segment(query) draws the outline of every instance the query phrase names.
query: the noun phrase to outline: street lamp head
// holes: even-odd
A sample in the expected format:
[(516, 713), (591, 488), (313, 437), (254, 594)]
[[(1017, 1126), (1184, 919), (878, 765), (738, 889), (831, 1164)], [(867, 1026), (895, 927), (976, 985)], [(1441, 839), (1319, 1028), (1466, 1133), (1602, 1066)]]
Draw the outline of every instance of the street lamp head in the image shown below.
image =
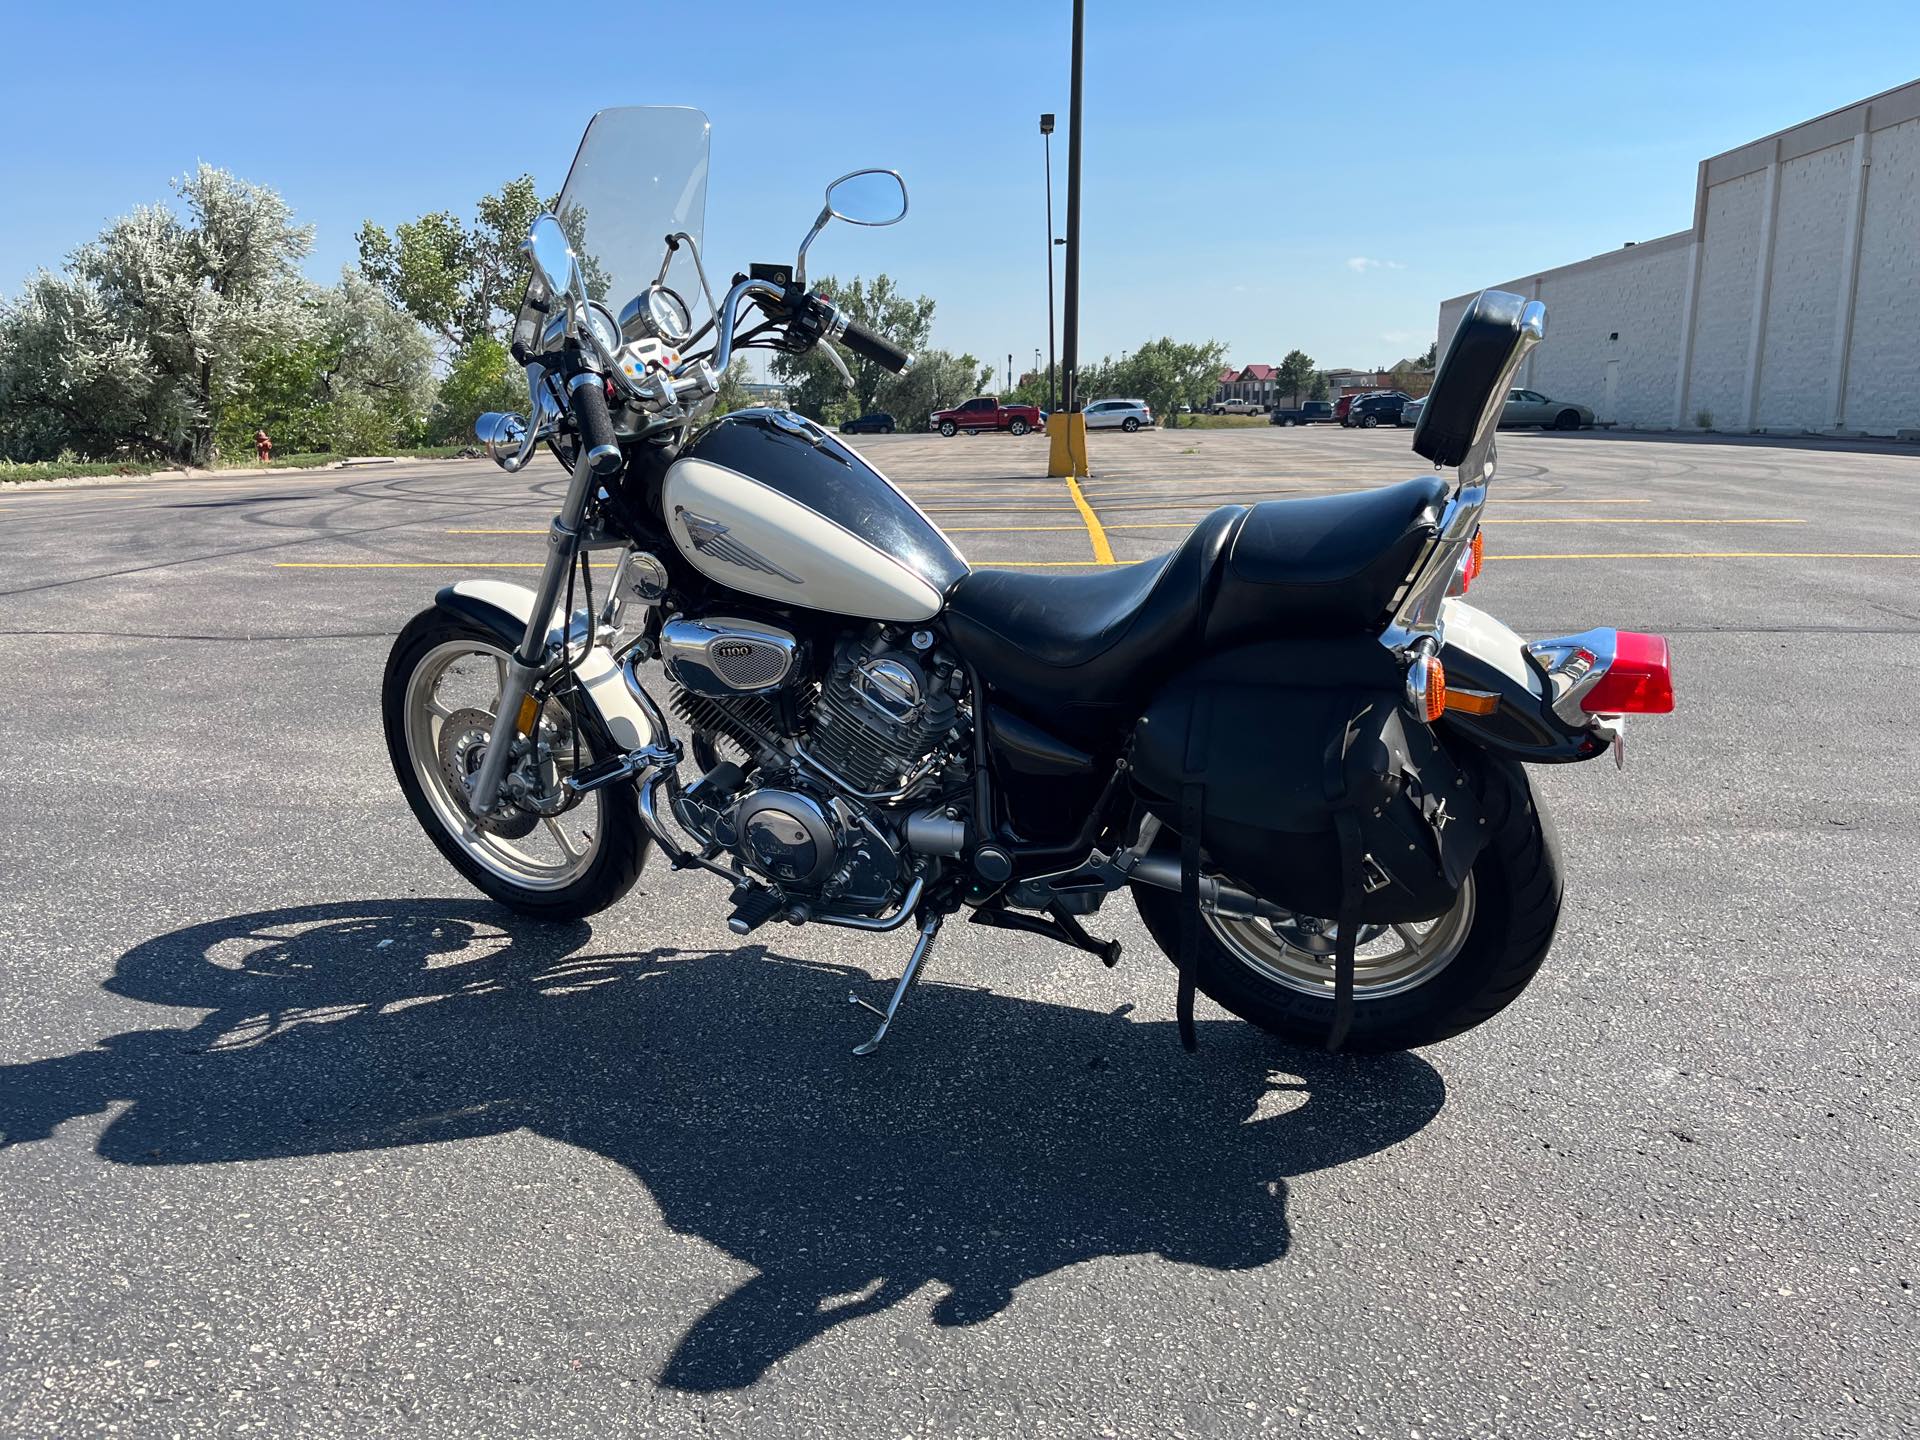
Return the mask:
[(1053, 113), (1043, 113), (1040, 117), (1040, 133), (1047, 136), (1054, 132), (1055, 125), (1055, 117)]

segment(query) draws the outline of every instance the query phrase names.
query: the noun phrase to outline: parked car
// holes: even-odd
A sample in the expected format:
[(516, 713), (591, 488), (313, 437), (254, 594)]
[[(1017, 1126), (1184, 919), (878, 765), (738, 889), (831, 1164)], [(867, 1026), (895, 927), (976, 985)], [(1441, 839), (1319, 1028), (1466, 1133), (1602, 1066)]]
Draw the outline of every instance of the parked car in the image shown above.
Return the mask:
[(1220, 415), (1252, 415), (1260, 412), (1261, 407), (1254, 401), (1238, 398), (1214, 401), (1209, 413)]
[(930, 428), (949, 438), (960, 431), (1005, 430), (1018, 437), (1042, 426), (1041, 412), (1037, 407), (1025, 405), (1001, 405), (995, 397), (976, 397), (955, 408), (934, 413), (930, 420)]
[(1277, 408), (1271, 412), (1270, 423), (1281, 426), (1290, 426), (1329, 422), (1335, 419), (1335, 407), (1331, 401), (1308, 401), (1296, 408)]
[(1137, 399), (1105, 399), (1086, 406), (1084, 412), (1086, 424), (1089, 429), (1104, 428), (1119, 428), (1129, 433), (1154, 424), (1151, 411), (1144, 401)]
[(1535, 390), (1515, 388), (1509, 391), (1499, 424), (1504, 427), (1537, 425), (1543, 428), (1570, 430), (1591, 427), (1595, 421), (1591, 408), (1570, 402), (1555, 400)]
[(1419, 397), (1410, 400), (1403, 406), (1397, 423), (1402, 426), (1416, 426), (1423, 411), (1426, 397)]
[(1334, 413), (1335, 419), (1344, 425), (1351, 406), (1357, 395), (1347, 395), (1341, 397), (1335, 402)]
[(1358, 397), (1350, 407), (1342, 424), (1351, 428), (1374, 428), (1382, 424), (1397, 424), (1402, 409), (1410, 398), (1402, 392), (1378, 392)]
[(869, 433), (890, 434), (895, 432), (895, 417), (887, 412), (873, 412), (843, 423), (839, 428), (842, 434), (854, 434)]

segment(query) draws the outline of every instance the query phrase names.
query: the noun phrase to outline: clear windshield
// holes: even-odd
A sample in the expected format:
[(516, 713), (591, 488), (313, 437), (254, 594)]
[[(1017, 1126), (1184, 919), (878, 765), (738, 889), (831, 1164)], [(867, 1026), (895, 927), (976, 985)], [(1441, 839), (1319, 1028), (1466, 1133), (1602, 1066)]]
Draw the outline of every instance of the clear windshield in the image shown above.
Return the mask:
[[(659, 275), (668, 236), (683, 231), (701, 242), (709, 161), (709, 121), (703, 112), (685, 107), (627, 107), (602, 110), (591, 118), (559, 198), (556, 213), (571, 242), (590, 298), (604, 303), (616, 317), (628, 301), (645, 291)], [(536, 352), (547, 298), (543, 284), (534, 278), (515, 324), (514, 337)], [(700, 309), (700, 289), (692, 258), (684, 245), (675, 256), (663, 283), (678, 292), (693, 313)]]

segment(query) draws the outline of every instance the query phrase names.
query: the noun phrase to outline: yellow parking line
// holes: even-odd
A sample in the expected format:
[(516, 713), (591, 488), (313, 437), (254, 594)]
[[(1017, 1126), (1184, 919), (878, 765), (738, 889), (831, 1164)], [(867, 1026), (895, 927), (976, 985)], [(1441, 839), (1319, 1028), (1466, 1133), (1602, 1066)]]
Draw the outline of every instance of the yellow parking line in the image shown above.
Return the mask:
[(1620, 552), (1513, 554), (1488, 553), (1486, 561), (1533, 561), (1754, 558), (1783, 559), (1865, 559), (1920, 560), (1920, 552)]
[(1096, 562), (1104, 565), (1113, 564), (1114, 554), (1097, 514), (1087, 501), (1076, 478), (1069, 475), (1067, 482), (1070, 495), (1085, 524), (1092, 546)]
[(983, 559), (969, 562), (975, 568), (1116, 568), (1138, 562), (1128, 561), (1027, 561)]
[(416, 562), (276, 562), (274, 568), (335, 570), (438, 569), (455, 568), (464, 569), (543, 568), (544, 562), (480, 562), (459, 560)]
[(442, 533), (454, 535), (523, 536), (543, 536), (550, 532), (545, 529), (449, 529)]

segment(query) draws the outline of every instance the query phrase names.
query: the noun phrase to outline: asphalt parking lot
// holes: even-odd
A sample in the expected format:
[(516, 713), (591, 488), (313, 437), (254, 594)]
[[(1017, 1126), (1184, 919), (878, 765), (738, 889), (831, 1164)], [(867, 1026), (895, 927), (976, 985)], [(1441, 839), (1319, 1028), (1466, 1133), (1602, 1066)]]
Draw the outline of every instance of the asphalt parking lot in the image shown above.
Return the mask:
[[(1633, 727), (1627, 762), (1535, 773), (1565, 846), (1569, 900), (1553, 957), (1522, 1001), (1479, 1031), (1421, 1053), (1367, 1062), (1284, 1049), (1203, 1003), (1197, 1057), (1173, 1037), (1173, 975), (1121, 897), (1091, 927), (1127, 945), (1118, 969), (1022, 936), (954, 925), (881, 1055), (860, 1062), (846, 988), (897, 975), (906, 943), (821, 929), (764, 931), (733, 949), (711, 884), (655, 866), (624, 906), (580, 927), (529, 927), (471, 894), (418, 831), (387, 769), (376, 696), (389, 638), (439, 585), (468, 572), (530, 577), (563, 475), (452, 463), (0, 492), (0, 644), (11, 722), (0, 731), (0, 1276), (0, 1435), (1319, 1435), (1427, 1437), (1894, 1435), (1918, 1430), (1920, 799), (1909, 747), (1920, 676), (1920, 449), (1712, 442), (1588, 434), (1508, 437), (1475, 601), (1535, 636), (1610, 624), (1672, 635), (1680, 711)], [(1075, 571), (1155, 554), (1216, 503), (1378, 484), (1417, 472), (1404, 432), (1314, 429), (1095, 434), (1084, 509), (1045, 469), (1042, 438), (878, 436), (860, 442), (977, 560)]]

